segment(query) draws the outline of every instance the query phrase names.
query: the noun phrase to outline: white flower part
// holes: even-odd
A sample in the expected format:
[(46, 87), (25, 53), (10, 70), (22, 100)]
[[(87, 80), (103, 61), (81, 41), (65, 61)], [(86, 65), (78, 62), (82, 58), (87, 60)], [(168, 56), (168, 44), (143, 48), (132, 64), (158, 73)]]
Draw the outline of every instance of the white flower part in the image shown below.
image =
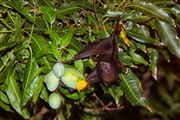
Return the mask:
[(53, 91), (58, 87), (59, 83), (59, 78), (58, 78), (54, 75), (52, 71), (48, 73), (45, 77), (44, 81), (46, 85), (48, 90), (52, 92)]
[(56, 93), (52, 93), (49, 97), (48, 102), (50, 107), (54, 109), (55, 109), (59, 108), (61, 103), (61, 99), (60, 95)]
[(55, 76), (59, 78), (63, 76), (65, 69), (64, 65), (63, 64), (59, 62), (59, 63), (54, 64), (53, 69), (52, 70)]

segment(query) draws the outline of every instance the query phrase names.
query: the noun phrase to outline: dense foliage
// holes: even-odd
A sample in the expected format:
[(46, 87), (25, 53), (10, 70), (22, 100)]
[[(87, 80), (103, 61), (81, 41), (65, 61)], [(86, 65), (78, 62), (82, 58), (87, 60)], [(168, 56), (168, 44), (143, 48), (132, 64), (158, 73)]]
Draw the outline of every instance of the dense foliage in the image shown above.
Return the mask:
[[(87, 120), (94, 119), (136, 119), (165, 119), (163, 120), (178, 119), (180, 112), (180, 88), (178, 87), (180, 83), (180, 41), (178, 33), (180, 29), (180, 6), (177, 1), (169, 0), (79, 0), (28, 0), (0, 0), (0, 119), (55, 119), (63, 120), (72, 119), (72, 120), (79, 119)], [(109, 37), (114, 29), (119, 15), (122, 22), (121, 31), (116, 40), (118, 44), (118, 59), (122, 62), (123, 66), (119, 74), (119, 82), (108, 86), (101, 82), (89, 86), (85, 89), (81, 91), (73, 91), (59, 84), (58, 88), (54, 91), (48, 91), (47, 87), (44, 81), (45, 76), (52, 70), (54, 64), (58, 62), (64, 62), (70, 60), (85, 46), (93, 42)], [(85, 59), (80, 59), (69, 64), (64, 65), (70, 67), (77, 69), (85, 78), (94, 69), (97, 63), (92, 57)], [(52, 98), (59, 102), (60, 107), (54, 111), (48, 104), (48, 97), (56, 92), (60, 96), (60, 99)], [(56, 106), (51, 100), (51, 106)]]

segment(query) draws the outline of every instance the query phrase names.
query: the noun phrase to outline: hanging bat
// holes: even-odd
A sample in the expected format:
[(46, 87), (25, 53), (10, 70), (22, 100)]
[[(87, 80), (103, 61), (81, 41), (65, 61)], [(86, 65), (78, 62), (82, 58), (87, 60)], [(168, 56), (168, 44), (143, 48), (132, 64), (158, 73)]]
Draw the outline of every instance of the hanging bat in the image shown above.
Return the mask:
[(96, 57), (97, 59), (97, 64), (94, 70), (88, 75), (87, 79), (90, 85), (101, 81), (106, 85), (108, 85), (118, 81), (119, 77), (118, 75), (120, 70), (122, 66), (122, 64), (118, 58), (118, 46), (116, 41), (116, 37), (118, 37), (121, 30), (121, 25), (122, 23), (120, 17), (119, 17), (117, 21), (115, 29), (109, 37), (102, 39), (99, 41), (97, 41), (93, 42), (81, 49), (79, 53), (77, 53), (71, 61), (71, 62), (79, 59), (84, 59), (90, 57)]

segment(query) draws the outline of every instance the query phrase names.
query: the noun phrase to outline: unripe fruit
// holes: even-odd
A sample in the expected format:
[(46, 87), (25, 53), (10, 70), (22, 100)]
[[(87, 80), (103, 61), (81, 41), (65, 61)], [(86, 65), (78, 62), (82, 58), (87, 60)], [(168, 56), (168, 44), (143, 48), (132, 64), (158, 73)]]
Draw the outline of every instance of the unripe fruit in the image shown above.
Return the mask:
[(58, 86), (59, 82), (59, 78), (58, 78), (54, 75), (52, 71), (48, 73), (45, 77), (44, 81), (46, 84), (48, 90), (50, 91), (54, 91)]
[(61, 63), (56, 63), (55, 65), (54, 63), (53, 69), (54, 70), (52, 70), (55, 76), (59, 78), (63, 76), (65, 69), (64, 65)]
[(68, 87), (73, 89), (77, 89), (77, 85), (79, 81), (84, 80), (85, 80), (85, 77), (78, 71), (74, 69), (70, 68), (66, 68), (65, 72), (64, 73), (64, 74), (61, 79), (64, 84)]
[(59, 94), (55, 93), (52, 93), (49, 97), (48, 101), (49, 105), (52, 109), (56, 109), (60, 107), (61, 102), (61, 98)]

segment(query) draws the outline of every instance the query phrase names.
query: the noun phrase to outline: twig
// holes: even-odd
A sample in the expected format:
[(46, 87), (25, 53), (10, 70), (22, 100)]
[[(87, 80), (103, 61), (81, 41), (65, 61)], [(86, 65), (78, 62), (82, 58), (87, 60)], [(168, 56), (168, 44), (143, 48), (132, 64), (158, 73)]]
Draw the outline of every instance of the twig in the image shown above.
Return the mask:
[(93, 4), (94, 10), (95, 18), (98, 22), (99, 24), (99, 21), (97, 17), (97, 13), (96, 6), (96, 0), (93, 0)]
[(43, 115), (47, 113), (49, 110), (45, 107), (43, 107), (40, 112), (39, 112), (34, 116), (33, 116), (28, 120), (37, 120), (42, 119)]
[(112, 111), (121, 110), (125, 107), (124, 106), (116, 107), (112, 107), (112, 108), (105, 106), (106, 107), (93, 108), (95, 109), (91, 108), (84, 108), (84, 112), (91, 113), (93, 112), (98, 113), (105, 111)]
[(105, 105), (101, 99), (100, 99), (94, 92), (92, 96), (96, 98), (104, 108)]
[(115, 105), (118, 107), (109, 107), (114, 103), (110, 102), (106, 105), (105, 105), (101, 99), (94, 93), (92, 96), (96, 98), (100, 103), (102, 107), (100, 108), (91, 109), (87, 108), (84, 109), (85, 112), (96, 112), (96, 113), (104, 111), (109, 111), (120, 110), (124, 108), (124, 106), (119, 105)]

